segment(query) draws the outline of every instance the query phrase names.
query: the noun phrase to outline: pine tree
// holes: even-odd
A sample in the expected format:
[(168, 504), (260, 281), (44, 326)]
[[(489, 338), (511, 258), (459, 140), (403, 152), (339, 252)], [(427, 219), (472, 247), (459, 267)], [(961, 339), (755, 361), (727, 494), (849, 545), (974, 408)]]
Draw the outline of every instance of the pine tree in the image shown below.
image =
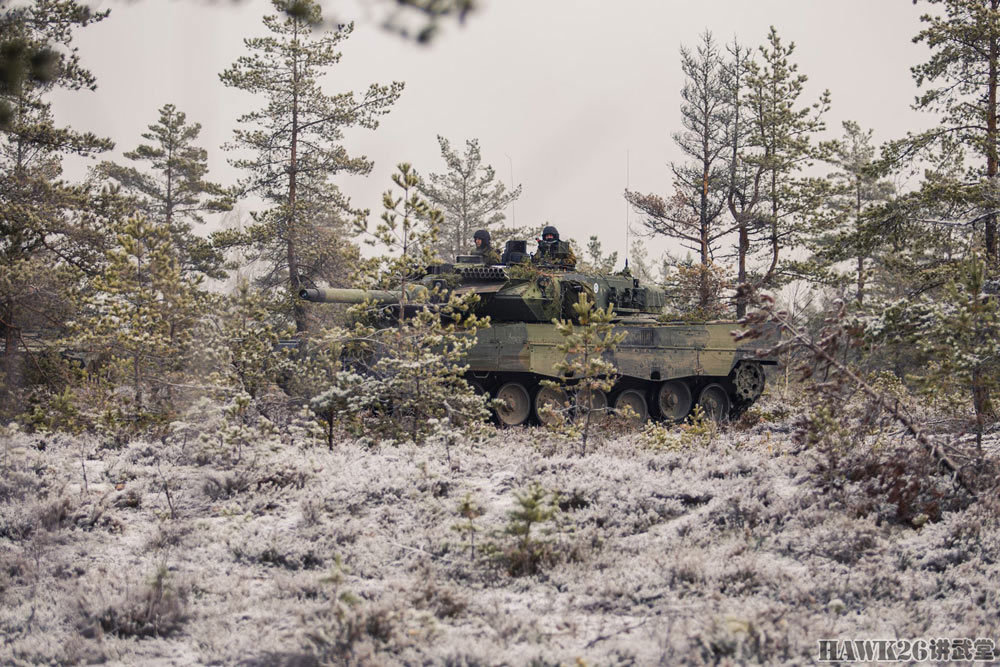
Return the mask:
[[(421, 276), (427, 267), (437, 262), (434, 249), (438, 243), (443, 216), (440, 210), (434, 208), (422, 197), (419, 188), (422, 177), (407, 163), (400, 163), (391, 178), (399, 190), (398, 197), (390, 190), (383, 193), (383, 210), (380, 219), (367, 242), (371, 245), (381, 247), (386, 254), (371, 259), (364, 264), (361, 276), (367, 287), (383, 289), (400, 289), (402, 305), (412, 296), (409, 286), (413, 278)], [(358, 232), (367, 233), (367, 221), (362, 218), (357, 221)]]
[(925, 167), (920, 188), (873, 205), (864, 216), (854, 243), (870, 251), (873, 260), (866, 284), (867, 300), (876, 312), (887, 302), (937, 293), (950, 281), (956, 277), (959, 265), (971, 249), (982, 246), (982, 229), (977, 229), (968, 221), (978, 206), (968, 188), (962, 187), (961, 182), (968, 171), (964, 157), (965, 153), (960, 146), (945, 141), (938, 151), (934, 151)]
[(106, 242), (102, 217), (114, 207), (107, 199), (84, 188), (70, 186), (60, 181), (62, 157), (67, 154), (89, 155), (111, 148), (111, 141), (55, 125), (48, 97), (54, 90), (95, 90), (96, 78), (83, 67), (72, 43), (75, 31), (104, 19), (109, 12), (95, 12), (73, 0), (37, 0), (33, 3), (0, 6), (0, 20), (6, 69), (0, 77), (0, 221), (0, 333), (5, 343), (3, 368), (5, 391), (19, 384), (15, 352), (26, 328), (58, 329), (73, 308), (66, 297), (80, 270), (93, 271)]
[(644, 244), (638, 239), (634, 239), (632, 243), (628, 256), (628, 268), (632, 275), (646, 285), (651, 285), (655, 283), (656, 279), (649, 261), (648, 252)]
[(40, 98), (55, 88), (66, 88), (71, 90), (96, 89), (96, 78), (81, 65), (77, 50), (72, 44), (74, 31), (107, 18), (110, 10), (95, 12), (88, 6), (76, 0), (36, 0), (25, 4), (4, 4), (0, 9), (0, 24), (3, 52), (0, 56), (0, 131), (52, 147), (59, 146), (66, 150), (89, 150), (95, 143), (102, 144), (95, 135), (78, 133), (66, 128), (55, 128), (45, 113), (34, 115), (49, 108)]
[(448, 261), (460, 254), (467, 254), (473, 243), (472, 236), (479, 229), (491, 229), (501, 224), (505, 218), (503, 210), (521, 195), (521, 185), (510, 191), (498, 180), (492, 166), (483, 164), (478, 139), (467, 140), (465, 154), (460, 156), (445, 137), (437, 136), (442, 155), (448, 169), (446, 173), (432, 174), (420, 185), (421, 193), (438, 209), (444, 213), (440, 240), (434, 249)]
[(264, 395), (289, 369), (288, 354), (277, 347), (281, 337), (292, 334), (280, 322), (281, 318), (268, 307), (268, 300), (243, 280), (232, 294), (225, 296), (204, 321), (206, 330), (199, 346), (216, 358), (205, 360), (204, 366), (216, 374), (215, 383), (226, 391), (236, 394), (244, 394), (254, 400)]
[(1000, 388), (1000, 303), (995, 296), (983, 293), (987, 287), (987, 266), (974, 250), (967, 259), (957, 262), (957, 270), (939, 292), (899, 300), (886, 306), (869, 326), (869, 336), (879, 341), (888, 340), (898, 346), (905, 346), (916, 359), (909, 376), (932, 402), (948, 405), (951, 415), (958, 408), (971, 405), (975, 420), (977, 443), (981, 440), (987, 418), (995, 418), (994, 397)]
[[(819, 206), (823, 183), (798, 176), (803, 169), (825, 155), (820, 146), (813, 143), (813, 138), (826, 127), (821, 119), (829, 107), (829, 93), (825, 91), (813, 105), (800, 106), (806, 78), (790, 60), (795, 48), (794, 43), (785, 44), (772, 26), (765, 46), (758, 47), (760, 61), (752, 59), (748, 51), (736, 42), (729, 50), (731, 57), (726, 69), (733, 108), (728, 136), (730, 163), (730, 190), (726, 201), (737, 227), (738, 283), (752, 283), (753, 288), (772, 287), (777, 284), (782, 251), (800, 242), (803, 215)], [(758, 250), (766, 267), (761, 275), (751, 279), (746, 261)], [(741, 297), (737, 302), (737, 317), (746, 314), (746, 303)]]
[(280, 14), (263, 18), (270, 36), (243, 40), (251, 54), (241, 57), (219, 77), (225, 85), (263, 96), (267, 102), (262, 109), (241, 116), (230, 150), (248, 152), (251, 156), (232, 159), (231, 164), (248, 172), (239, 187), (244, 194), (256, 194), (272, 206), (269, 210), (254, 215), (254, 224), (243, 233), (220, 233), (214, 237), (219, 247), (241, 247), (253, 250), (270, 263), (263, 281), (266, 287), (288, 286), (286, 301), (299, 332), (307, 329), (305, 310), (297, 297), (299, 288), (313, 279), (310, 267), (302, 263), (303, 248), (314, 233), (303, 209), (323, 203), (329, 210), (353, 217), (348, 200), (329, 181), (337, 173), (368, 174), (373, 165), (366, 157), (350, 157), (341, 143), (346, 128), (359, 127), (373, 130), (401, 93), (404, 84), (373, 85), (358, 99), (353, 92), (330, 95), (323, 91), (319, 80), (342, 56), (336, 49), (354, 31), (351, 23), (331, 33), (320, 33), (321, 7), (312, 0), (274, 0), (273, 5)]
[(471, 311), (479, 296), (433, 293), (412, 282), (434, 259), (434, 247), (442, 214), (422, 198), (417, 188), (421, 177), (407, 164), (400, 164), (392, 180), (400, 192), (387, 191), (383, 196), (384, 211), (374, 233), (374, 242), (393, 253), (370, 259), (361, 269), (365, 287), (391, 288), (400, 291), (399, 303), (388, 306), (396, 311), (392, 323), (385, 318), (385, 305), (365, 304), (360, 309), (358, 323), (342, 342), (353, 369), (337, 374), (330, 390), (313, 399), (311, 406), (316, 413), (336, 415), (347, 422), (361, 420), (366, 430), (395, 442), (410, 440), (420, 444), (432, 436), (451, 437), (446, 435), (482, 422), (488, 414), (484, 397), (477, 395), (464, 378), (467, 367), (463, 359), (474, 343), (477, 329), (489, 325), (488, 318), (477, 318)]
[(670, 278), (665, 282), (668, 290), (672, 295), (672, 311), (667, 314), (672, 319), (700, 322), (725, 318), (730, 315), (728, 303), (723, 295), (733, 287), (731, 279), (724, 267), (713, 262), (705, 264), (695, 261), (689, 256), (681, 261), (676, 261), (671, 265)]
[(600, 240), (597, 235), (592, 235), (589, 239), (587, 245), (587, 259), (578, 263), (577, 269), (581, 271), (593, 271), (603, 273), (609, 273), (613, 271), (617, 262), (619, 252), (615, 251), (607, 255), (604, 254)]
[[(750, 236), (756, 222), (756, 212), (761, 200), (760, 181), (761, 171), (740, 158), (751, 144), (752, 126), (749, 119), (750, 111), (745, 104), (750, 64), (752, 60), (752, 51), (735, 40), (727, 48), (728, 57), (724, 62), (724, 75), (727, 85), (727, 100), (731, 111), (726, 135), (729, 178), (726, 200), (737, 234), (736, 248), (737, 266), (736, 280), (738, 285), (746, 285), (749, 279), (748, 262), (751, 250)], [(748, 303), (743, 290), (738, 290), (735, 313), (739, 319), (746, 315)]]
[(814, 136), (825, 129), (822, 117), (829, 107), (829, 92), (824, 92), (815, 104), (798, 107), (807, 79), (790, 60), (795, 48), (794, 42), (785, 46), (773, 26), (769, 32), (767, 45), (760, 48), (761, 61), (749, 63), (746, 100), (753, 128), (749, 150), (740, 157), (754, 167), (759, 175), (765, 205), (758, 215), (762, 222), (760, 236), (769, 263), (757, 286), (772, 286), (775, 282), (781, 250), (795, 244), (799, 230), (797, 225), (803, 212), (811, 210), (817, 202), (810, 198), (813, 181), (797, 178), (797, 173), (823, 155), (812, 142)]
[(729, 224), (722, 224), (728, 191), (726, 143), (726, 131), (732, 112), (722, 56), (710, 32), (706, 30), (695, 52), (685, 47), (681, 47), (681, 68), (686, 80), (680, 94), (683, 131), (673, 134), (674, 142), (690, 162), (671, 164), (673, 194), (666, 199), (654, 194), (645, 195), (626, 191), (626, 198), (636, 210), (644, 215), (642, 224), (651, 233), (679, 240), (683, 246), (697, 252), (702, 264), (708, 264), (714, 256), (721, 238), (730, 232)]
[(924, 14), (920, 19), (927, 26), (914, 38), (914, 42), (925, 42), (933, 53), (928, 61), (911, 69), (918, 87), (938, 85), (927, 89), (917, 98), (914, 108), (938, 113), (942, 121), (933, 129), (896, 143), (891, 147), (892, 159), (905, 161), (928, 146), (939, 145), (941, 141), (960, 143), (981, 159), (975, 170), (977, 181), (974, 194), (979, 209), (967, 218), (982, 220), (984, 255), (991, 264), (997, 261), (998, 251), (997, 235), (998, 167), (997, 117), (1000, 112), (998, 104), (998, 78), (1000, 74), (1000, 0), (926, 0), (930, 5), (941, 5), (944, 14)]
[[(617, 371), (613, 363), (606, 358), (606, 354), (614, 352), (628, 334), (614, 331), (614, 312), (611, 303), (605, 309), (597, 308), (586, 294), (581, 292), (577, 303), (572, 304), (574, 318), (565, 320), (554, 319), (553, 323), (563, 340), (556, 347), (565, 357), (553, 366), (560, 376), (573, 379), (577, 410), (580, 414), (574, 429), (580, 435), (581, 453), (585, 453), (591, 428), (603, 415), (598, 410), (605, 411), (607, 403), (594, 398), (610, 391), (617, 378)], [(555, 418), (554, 423), (560, 425), (564, 420)], [(551, 406), (547, 409), (558, 409), (558, 406)], [(547, 386), (558, 386), (550, 382)]]
[(109, 398), (107, 420), (128, 422), (163, 419), (175, 409), (173, 388), (186, 373), (185, 360), (192, 350), (192, 333), (204, 309), (204, 296), (198, 288), (200, 279), (185, 278), (182, 273), (170, 232), (166, 227), (139, 217), (120, 223), (115, 246), (107, 251), (104, 269), (82, 288), (80, 314), (72, 325), (71, 346), (103, 360), (101, 374), (110, 395), (120, 386), (128, 386), (131, 394), (126, 402)]
[(165, 225), (171, 232), (185, 271), (189, 273), (197, 271), (215, 279), (224, 277), (221, 254), (208, 242), (193, 234), (193, 225), (204, 223), (203, 213), (231, 210), (231, 205), (222, 187), (207, 180), (207, 151), (195, 145), (202, 125), (187, 122), (186, 115), (170, 103), (159, 108), (159, 120), (141, 135), (151, 144), (141, 144), (123, 156), (132, 162), (148, 163), (149, 172), (104, 161), (97, 169), (97, 173), (118, 182), (126, 192), (135, 198), (137, 210), (149, 220)]
[(895, 189), (892, 183), (879, 177), (874, 167), (876, 151), (871, 142), (872, 130), (864, 131), (855, 121), (844, 121), (844, 136), (832, 144), (828, 161), (839, 169), (829, 175), (830, 189), (825, 205), (812, 222), (812, 232), (805, 244), (814, 252), (808, 272), (823, 282), (836, 281), (840, 273), (837, 264), (850, 261), (855, 291), (854, 298), (858, 305), (864, 304), (866, 287), (873, 257), (879, 250), (880, 240), (865, 232), (868, 218), (878, 205), (887, 201), (894, 193)]

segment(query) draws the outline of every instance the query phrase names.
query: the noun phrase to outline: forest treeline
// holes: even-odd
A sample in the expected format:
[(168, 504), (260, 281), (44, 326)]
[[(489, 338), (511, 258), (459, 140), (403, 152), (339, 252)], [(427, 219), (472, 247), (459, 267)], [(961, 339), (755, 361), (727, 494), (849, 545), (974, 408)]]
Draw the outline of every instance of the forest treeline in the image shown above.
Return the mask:
[[(72, 44), (75, 35), (110, 16), (74, 0), (0, 3), (4, 53), (0, 75), (0, 332), (4, 341), (0, 419), (23, 428), (96, 432), (116, 442), (143, 433), (165, 435), (200, 409), (221, 411), (227, 442), (237, 443), (283, 423), (332, 442), (340, 431), (398, 439), (451, 438), (478, 423), (487, 410), (461, 379), (462, 332), (489, 324), (470, 315), (471, 299), (455, 297), (450, 320), (429, 313), (385, 330), (364, 316), (333, 307), (304, 305), (298, 289), (317, 285), (398, 287), (428, 264), (470, 246), (475, 229), (491, 229), (495, 242), (538, 232), (507, 227), (504, 212), (521, 193), (500, 183), (473, 138), (458, 147), (438, 136), (443, 166), (400, 164), (375, 215), (336, 187), (340, 174), (369, 174), (373, 162), (347, 145), (344, 133), (353, 127), (376, 132), (405, 87), (390, 78), (360, 91), (329, 91), (322, 79), (350, 49), (353, 25), (329, 26), (316, 2), (276, 0), (261, 37), (244, 39), (244, 53), (220, 74), (220, 84), (249, 92), (255, 105), (237, 118), (226, 152), (241, 178), (230, 185), (212, 181), (198, 122), (170, 102), (150, 112), (150, 125), (121, 161), (100, 160), (81, 183), (62, 178), (62, 161), (72, 156), (101, 156), (113, 148), (111, 140), (56, 123), (49, 96), (59, 88), (92, 95), (98, 84)], [(638, 216), (637, 233), (671, 238), (690, 252), (684, 257), (649, 258), (640, 242), (629, 249), (630, 271), (642, 279), (663, 284), (674, 297), (668, 317), (689, 319), (748, 318), (748, 322), (778, 321), (785, 329), (784, 362), (817, 379), (818, 405), (845, 403), (860, 390), (896, 396), (897, 417), (912, 403), (969, 419), (980, 436), (995, 417), (1000, 317), (994, 286), (998, 272), (997, 103), (1000, 16), (996, 0), (923, 0), (928, 10), (915, 41), (927, 46), (926, 60), (912, 69), (919, 108), (935, 115), (934, 129), (875, 145), (872, 130), (852, 121), (831, 129), (824, 120), (834, 101), (828, 93), (808, 98), (793, 44), (772, 28), (759, 44), (720, 41), (707, 31), (681, 50), (680, 122), (672, 136), (684, 159), (670, 164), (670, 183), (662, 192), (624, 192)], [(594, 236), (577, 249), (585, 269), (610, 270), (617, 262)], [(243, 224), (205, 234), (205, 220), (237, 206), (254, 211)], [(380, 366), (363, 373), (341, 360), (357, 346), (381, 349)], [(815, 406), (806, 418), (819, 433), (832, 418)], [(362, 241), (380, 249), (369, 259), (360, 252)], [(786, 294), (780, 307), (763, 294)]]

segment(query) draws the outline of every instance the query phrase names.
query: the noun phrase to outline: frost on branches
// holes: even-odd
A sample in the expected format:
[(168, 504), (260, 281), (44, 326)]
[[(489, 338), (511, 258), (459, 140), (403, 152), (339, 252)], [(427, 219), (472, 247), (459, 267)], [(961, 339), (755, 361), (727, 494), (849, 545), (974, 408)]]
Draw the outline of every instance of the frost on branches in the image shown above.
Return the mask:
[[(564, 354), (564, 359), (555, 364), (555, 370), (563, 377), (574, 379), (576, 419), (570, 424), (565, 418), (565, 413), (570, 409), (567, 401), (564, 407), (548, 405), (542, 409), (550, 411), (547, 421), (573, 438), (580, 437), (581, 451), (585, 452), (591, 425), (603, 419), (607, 410), (606, 401), (600, 401), (595, 397), (608, 394), (615, 382), (617, 370), (612, 362), (605, 358), (606, 353), (613, 352), (626, 336), (626, 332), (614, 333), (613, 307), (610, 303), (605, 309), (597, 308), (586, 293), (580, 292), (578, 303), (572, 305), (577, 321), (553, 319), (553, 323), (564, 339), (556, 348)], [(558, 384), (546, 380), (545, 385), (556, 389)]]
[(177, 392), (182, 389), (192, 347), (192, 332), (198, 320), (206, 296), (197, 288), (200, 280), (186, 277), (182, 274), (169, 229), (140, 218), (133, 218), (122, 224), (117, 235), (117, 245), (106, 252), (104, 270), (82, 288), (80, 317), (71, 325), (70, 346), (84, 350), (88, 358), (99, 360), (101, 372), (93, 378), (98, 389), (90, 399), (82, 401), (89, 413), (97, 412), (101, 423), (117, 432), (126, 424), (140, 427), (164, 419), (172, 409)]
[(974, 413), (977, 442), (981, 439), (987, 418), (996, 416), (992, 398), (1000, 386), (1000, 305), (995, 294), (986, 294), (987, 280), (987, 266), (974, 253), (970, 259), (961, 263), (954, 277), (948, 280), (941, 298), (924, 298), (912, 303), (906, 300), (892, 304), (868, 327), (873, 338), (912, 345), (924, 362), (918, 366), (911, 378), (929, 399), (952, 409), (959, 409), (970, 404)]
[(412, 284), (435, 261), (433, 255), (442, 216), (418, 194), (419, 175), (407, 164), (401, 164), (392, 180), (401, 191), (399, 196), (388, 190), (383, 197), (384, 211), (370, 243), (380, 245), (391, 253), (371, 260), (363, 266), (359, 282), (370, 287), (393, 287), (399, 291), (399, 303), (386, 306), (368, 302), (353, 310), (359, 320), (341, 342), (350, 366), (334, 375), (331, 387), (311, 400), (312, 411), (325, 416), (329, 425), (336, 419), (360, 433), (367, 433), (390, 442), (444, 440), (446, 445), (488, 417), (485, 397), (477, 395), (463, 377), (468, 367), (463, 361), (479, 327), (488, 326), (488, 319), (475, 316), (470, 310), (479, 298), (475, 295), (450, 295), (447, 299), (438, 290), (426, 291)]

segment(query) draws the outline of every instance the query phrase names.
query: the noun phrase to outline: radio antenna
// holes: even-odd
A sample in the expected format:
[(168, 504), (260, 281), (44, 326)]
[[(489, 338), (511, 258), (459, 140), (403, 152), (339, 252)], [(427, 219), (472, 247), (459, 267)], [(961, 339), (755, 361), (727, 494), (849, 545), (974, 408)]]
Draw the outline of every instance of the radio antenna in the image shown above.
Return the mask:
[[(513, 168), (511, 155), (505, 153), (509, 164), (510, 187), (512, 193), (514, 189)], [(516, 205), (514, 200), (512, 199), (510, 204), (511, 208), (511, 228), (516, 227)]]
[[(625, 264), (625, 268), (628, 269), (628, 263), (630, 235), (630, 219), (629, 221), (630, 208), (629, 203), (626, 197), (626, 215), (625, 219), (626, 225), (625, 252), (624, 250)], [(627, 192), (630, 185), (630, 152), (627, 148), (626, 155), (626, 190)]]

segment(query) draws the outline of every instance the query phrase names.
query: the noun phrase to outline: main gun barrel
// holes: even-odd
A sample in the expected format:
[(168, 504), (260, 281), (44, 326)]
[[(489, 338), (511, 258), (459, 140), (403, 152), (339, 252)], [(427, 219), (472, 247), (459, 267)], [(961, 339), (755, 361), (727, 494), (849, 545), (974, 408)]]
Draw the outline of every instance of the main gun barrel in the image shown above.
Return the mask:
[[(308, 301), (319, 302), (358, 304), (373, 301), (378, 304), (399, 304), (402, 294), (401, 290), (373, 290), (338, 288), (308, 288), (300, 290), (299, 297)], [(427, 292), (424, 286), (415, 284), (407, 285), (407, 295), (409, 300), (425, 297)]]

